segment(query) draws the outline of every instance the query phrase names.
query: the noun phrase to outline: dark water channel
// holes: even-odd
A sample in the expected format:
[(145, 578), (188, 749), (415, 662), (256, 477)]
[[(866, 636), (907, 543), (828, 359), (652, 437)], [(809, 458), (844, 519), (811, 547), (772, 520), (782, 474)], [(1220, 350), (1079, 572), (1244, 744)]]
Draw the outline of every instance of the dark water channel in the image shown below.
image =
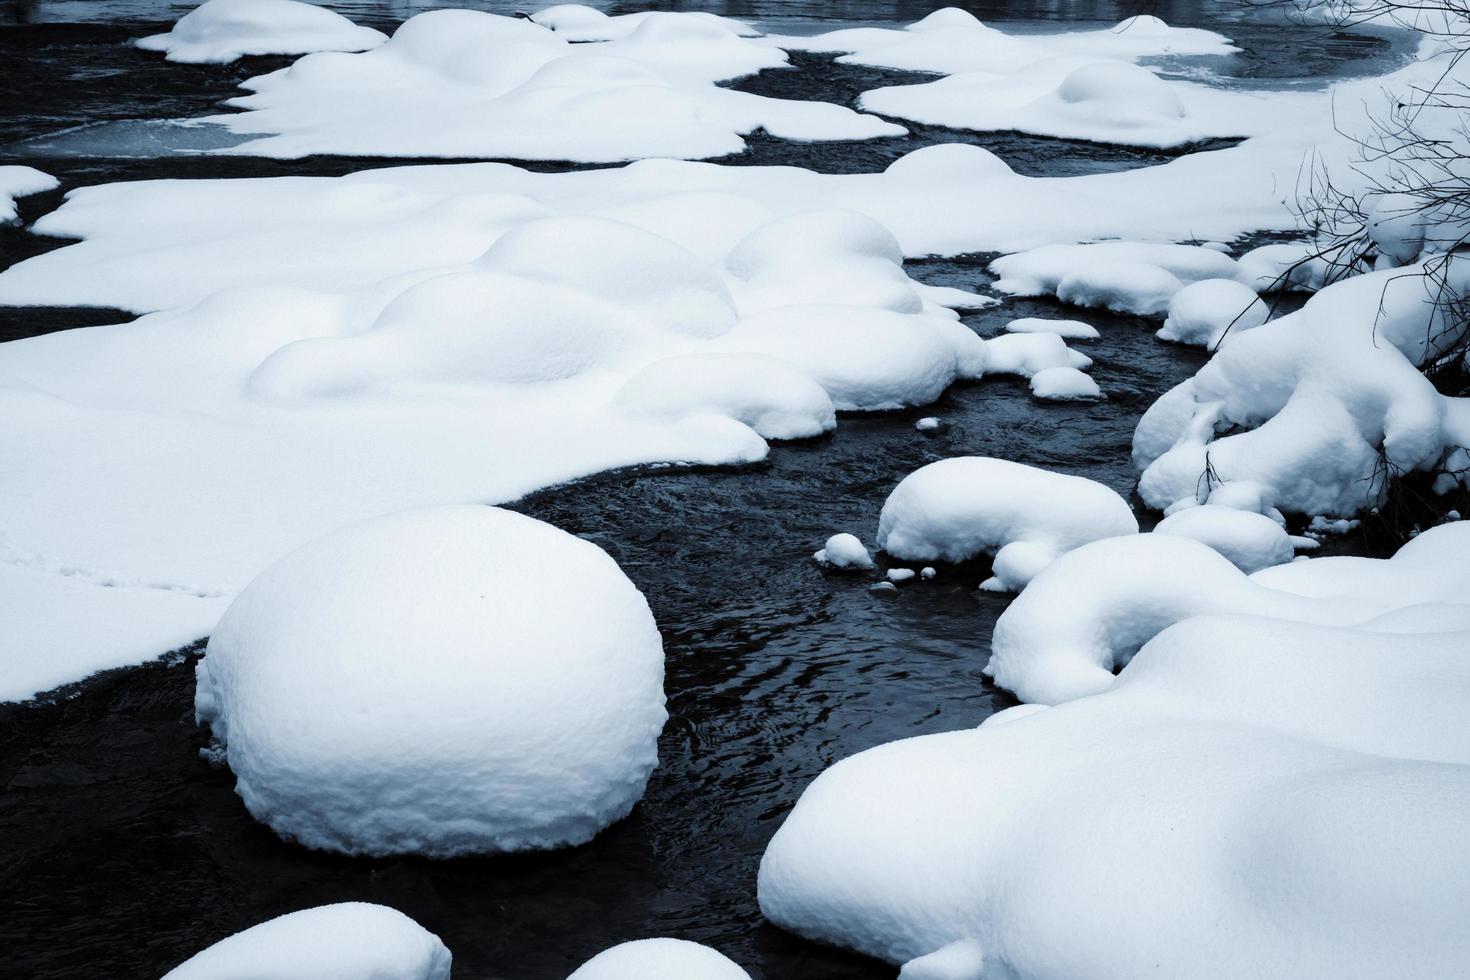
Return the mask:
[[(1197, 369), (1204, 356), (1154, 340), (1152, 323), (1085, 313), (1104, 335), (1085, 349), (1108, 400), (1096, 404), (1040, 405), (1020, 380), (996, 378), (956, 387), (923, 411), (844, 417), (832, 436), (775, 448), (768, 463), (747, 469), (614, 474), (543, 492), (514, 506), (602, 545), (646, 594), (665, 637), (670, 718), (661, 742), (661, 764), (636, 812), (583, 847), (555, 853), (448, 862), (340, 859), (282, 843), (247, 816), (228, 773), (208, 768), (196, 755), (203, 742), (192, 723), (192, 652), (94, 679), (37, 704), (0, 706), (0, 976), (15, 978), (154, 978), (207, 944), (277, 914), (332, 901), (365, 900), (395, 906), (439, 934), (454, 952), (458, 980), (555, 980), (601, 949), (624, 940), (664, 934), (713, 944), (763, 980), (893, 977), (893, 968), (797, 940), (762, 922), (755, 901), (755, 870), (765, 844), (806, 784), (836, 759), (895, 738), (972, 726), (1012, 701), (981, 678), (990, 630), (1007, 599), (975, 590), (985, 568), (943, 568), (938, 578), (885, 593), (869, 590), (877, 575), (824, 573), (808, 557), (831, 532), (849, 529), (871, 542), (883, 497), (910, 470), (948, 455), (987, 454), (1090, 477), (1130, 494), (1129, 442), (1135, 421), (1155, 396)], [(210, 112), (235, 81), (272, 65), (264, 59), (233, 66), (173, 66), (124, 45), (182, 10), (162, 3), (57, 1), (3, 6), (0, 51), (0, 146), (98, 119), (161, 118)], [(907, 139), (805, 146), (758, 138), (740, 162), (793, 163), (824, 170), (871, 170), (924, 143), (961, 139), (984, 143), (1025, 173), (1065, 174), (1149, 164), (1159, 155), (1009, 135), (980, 136), (920, 129)], [(61, 176), (66, 188), (117, 179), (347, 172), (384, 162), (322, 158), (288, 162), (233, 158), (35, 158), (3, 153), (0, 162), (27, 162)], [(1233, 60), (1245, 75), (1276, 72), (1288, 47), (1302, 77), (1356, 71), (1393, 53), (1384, 39), (1343, 37), (1326, 46), (1247, 24), (1263, 45)], [(769, 94), (850, 102), (859, 90), (904, 77), (804, 58), (801, 73), (769, 73), (741, 84)], [(939, 4), (828, 3), (703, 4), (703, 8), (743, 16), (911, 21)], [(112, 311), (1, 310), (0, 340), (118, 319)], [(1132, 11), (1112, 3), (973, 6), (982, 17), (1115, 19)], [(982, 257), (913, 262), (913, 274), (932, 283), (974, 288), (987, 280)], [(987, 335), (1015, 316), (1077, 315), (1046, 301), (1014, 301), (966, 318)], [(0, 232), (0, 266), (59, 244), (10, 228)], [(381, 27), (424, 8), (343, 4), (338, 8)], [(1181, 5), (1170, 22), (1211, 23), (1208, 7)], [(28, 220), (58, 205), (61, 192), (23, 201)], [(943, 417), (946, 428), (927, 436), (912, 426), (924, 414)]]

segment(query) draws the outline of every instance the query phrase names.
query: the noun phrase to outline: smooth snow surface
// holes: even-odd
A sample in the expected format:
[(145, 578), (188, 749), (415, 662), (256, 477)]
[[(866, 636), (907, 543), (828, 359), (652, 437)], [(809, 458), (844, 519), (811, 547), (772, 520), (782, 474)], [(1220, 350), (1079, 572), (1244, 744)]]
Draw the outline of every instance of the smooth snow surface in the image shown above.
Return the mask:
[(1279, 523), (1259, 513), (1213, 504), (1181, 509), (1164, 518), (1154, 529), (1155, 534), (1172, 534), (1197, 540), (1213, 548), (1247, 574), (1275, 565), (1291, 561), (1294, 556), (1294, 548), (1290, 537)]
[(1386, 491), (1388, 473), (1437, 468), (1455, 448), (1470, 443), (1466, 400), (1441, 396), (1419, 368), (1462, 339), (1467, 324), (1448, 312), (1454, 305), (1431, 302), (1441, 289), (1458, 298), (1470, 292), (1470, 264), (1459, 258), (1433, 259), (1427, 275), (1423, 265), (1364, 274), (1326, 286), (1295, 312), (1230, 338), (1198, 373), (1158, 399), (1137, 424), (1132, 455), (1142, 473), (1138, 492), (1149, 505), (1160, 509), (1203, 500), (1236, 482), (1258, 489), (1266, 506), (1307, 515), (1348, 516), (1377, 505)]
[(813, 554), (813, 559), (824, 565), (840, 569), (869, 569), (874, 567), (874, 562), (868, 550), (861, 540), (851, 533), (841, 532), (828, 538), (823, 548)]
[[(640, 11), (618, 15), (609, 15), (600, 10), (580, 4), (559, 4), (543, 8), (531, 14), (530, 19), (536, 23), (552, 29), (568, 41), (577, 42), (618, 40), (632, 33), (649, 18), (658, 15), (653, 11)], [(760, 32), (745, 22), (697, 11), (684, 13), (687, 22), (709, 21), (729, 32), (744, 37), (758, 36)]]
[(1025, 296), (1054, 295), (1061, 301), (1079, 306), (1105, 308), (1116, 312), (1150, 316), (1164, 314), (1175, 294), (1191, 283), (1214, 278), (1235, 278), (1237, 271), (1235, 260), (1212, 249), (1197, 246), (1124, 242), (1108, 242), (1082, 245), (1050, 246), (1001, 257), (990, 264), (991, 271), (999, 277), (992, 287), (1007, 294)]
[(573, 45), (567, 35), (529, 19), (458, 9), (423, 12), (403, 23), (386, 43), (362, 54), (326, 53), (307, 55), (291, 66), (241, 83), (251, 93), (230, 102), (243, 111), (204, 118), (238, 135), (259, 137), (229, 148), (230, 153), (292, 158), (325, 153), (366, 156), (476, 157), (603, 162), (649, 157), (707, 158), (741, 152), (744, 136), (760, 128), (776, 137), (800, 140), (841, 140), (903, 135), (903, 127), (829, 103), (773, 99), (714, 84), (787, 64), (783, 52), (740, 36), (744, 32), (723, 19), (699, 13), (648, 12), (611, 40)]
[(330, 10), (297, 0), (207, 0), (179, 20), (169, 32), (142, 38), (136, 42), (139, 48), (165, 52), (169, 61), (192, 63), (208, 62), (227, 63), (248, 55), (288, 55), (315, 52), (359, 52), (380, 46), (388, 37), (376, 30), (359, 26)]
[(55, 177), (31, 167), (16, 165), (0, 165), (0, 224), (16, 220), (19, 216), (14, 199), (54, 189), (60, 184)]
[(960, 457), (933, 462), (906, 476), (885, 501), (879, 518), (878, 547), (899, 559), (962, 562), (981, 555), (994, 555), (993, 576), (984, 587), (1019, 591), (1062, 553), (1091, 541), (1116, 535), (1136, 534), (1138, 525), (1129, 505), (1110, 488), (1090, 480), (987, 457)]
[[(1432, 980), (1470, 972), (1470, 880), (1464, 875), (1470, 852), (1463, 816), (1470, 804), (1470, 662), (1464, 655), (1470, 633), (1415, 633), (1322, 627), (1247, 616), (1205, 616), (1166, 629), (1139, 652), (1109, 692), (1048, 709), (1029, 706), (999, 713), (977, 729), (922, 736), (873, 748), (834, 765), (809, 786), (768, 847), (759, 872), (759, 901), (768, 919), (800, 935), (904, 964), (905, 979), (1110, 980), (1154, 975), (1209, 980), (1278, 976), (1315, 980), (1384, 976)], [(1050, 610), (1060, 614), (1130, 568), (1112, 563)]]
[(1164, 324), (1157, 332), (1158, 338), (1214, 350), (1229, 336), (1237, 335), (1265, 323), (1269, 315), (1269, 308), (1250, 287), (1231, 279), (1205, 279), (1183, 287), (1170, 299)]
[(792, 439), (816, 436), (837, 426), (832, 399), (810, 376), (791, 364), (763, 354), (687, 354), (654, 362), (629, 380), (614, 399), (625, 410), (675, 418), (707, 412), (745, 423), (766, 439)]
[(1034, 374), (1030, 380), (1030, 388), (1034, 396), (1041, 400), (1057, 401), (1093, 400), (1103, 397), (1100, 388), (1092, 378), (1076, 368), (1060, 366), (1045, 369)]
[(751, 980), (742, 968), (714, 949), (697, 943), (669, 938), (654, 938), (623, 943), (602, 952), (578, 968), (567, 980)]
[(1023, 701), (1054, 704), (1105, 691), (1115, 683), (1114, 672), (1164, 628), (1195, 615), (1241, 613), (1323, 625), (1349, 625), (1426, 602), (1465, 603), (1459, 584), (1470, 571), (1470, 529), (1457, 522), (1428, 530), (1402, 547), (1392, 559), (1332, 558), (1298, 560), (1247, 576), (1225, 555), (1196, 539), (1169, 533), (1144, 534), (1093, 542), (1068, 552), (1043, 571), (1001, 615), (994, 628), (987, 674)]
[(1053, 333), (1065, 339), (1088, 340), (1099, 339), (1100, 335), (1095, 327), (1082, 321), (1063, 319), (1052, 319), (1032, 317), (1014, 319), (1006, 325), (1005, 330), (1011, 333)]
[(397, 910), (374, 904), (349, 902), (317, 907), (283, 915), (226, 938), (199, 953), (165, 975), (164, 980), (449, 980), (452, 955), (440, 939)]
[(247, 809), (283, 837), (313, 848), (367, 855), (421, 854), (436, 858), (582, 844), (636, 804), (657, 761), (657, 738), (665, 720), (662, 641), (644, 598), (602, 550), (549, 525), (497, 508), (461, 506), (410, 511), (359, 524), (312, 542), (269, 567), (246, 588), (224, 614), (197, 669), (196, 715), (222, 745)]

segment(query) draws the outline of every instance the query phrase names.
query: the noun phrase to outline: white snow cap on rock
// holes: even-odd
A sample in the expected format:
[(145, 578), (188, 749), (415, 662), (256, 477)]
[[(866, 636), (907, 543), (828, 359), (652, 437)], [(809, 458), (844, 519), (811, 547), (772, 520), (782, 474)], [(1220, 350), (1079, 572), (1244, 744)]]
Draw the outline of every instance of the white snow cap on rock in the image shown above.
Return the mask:
[(282, 836), (313, 848), (367, 855), (420, 854), (437, 857), (580, 845), (633, 808), (657, 762), (657, 739), (665, 719), (662, 642), (645, 600), (612, 560), (596, 546), (526, 516), (490, 507), (460, 506), (410, 511), (358, 524), (308, 544), (262, 572), (225, 612), (198, 667), (196, 715), (222, 745), (248, 810)]
[(670, 938), (654, 938), (626, 942), (603, 951), (577, 969), (567, 980), (750, 980), (749, 975), (735, 963), (714, 949), (698, 943)]
[[(656, 12), (652, 11), (640, 11), (613, 16), (594, 8), (579, 4), (558, 4), (542, 8), (530, 15), (530, 19), (540, 25), (550, 28), (569, 41), (580, 42), (617, 40), (631, 33)], [(688, 21), (707, 20), (719, 25), (727, 31), (743, 37), (757, 36), (761, 33), (745, 22), (698, 11), (681, 12)]]
[(14, 199), (51, 190), (59, 186), (59, 181), (54, 177), (32, 167), (17, 165), (0, 165), (0, 224), (15, 221), (19, 214)]
[(1191, 245), (1120, 242), (1104, 242), (1095, 244), (1046, 246), (994, 259), (989, 269), (1000, 278), (992, 285), (997, 291), (1020, 296), (1054, 295), (1061, 301), (1079, 306), (1104, 308), (1117, 312), (1148, 316), (1164, 314), (1173, 296), (1188, 284), (1211, 278), (1236, 278), (1236, 261), (1218, 251)]
[(994, 555), (993, 576), (984, 587), (1019, 591), (1062, 553), (1099, 538), (1136, 533), (1139, 527), (1130, 507), (1117, 493), (1095, 481), (987, 457), (959, 457), (930, 463), (905, 477), (885, 501), (879, 518), (878, 547), (900, 560), (961, 562), (985, 554)]
[(615, 404), (630, 412), (677, 418), (705, 412), (732, 418), (748, 425), (765, 439), (799, 439), (818, 435), (837, 426), (832, 399), (810, 376), (789, 363), (762, 354), (706, 353), (681, 355), (654, 362), (630, 379), (615, 397)]
[(822, 564), (841, 569), (869, 569), (874, 567), (873, 559), (861, 540), (851, 533), (841, 532), (828, 538), (823, 548), (813, 554), (813, 559)]
[(1089, 376), (1076, 368), (1060, 366), (1041, 370), (1030, 378), (1030, 389), (1036, 398), (1046, 401), (1064, 401), (1095, 400), (1103, 396), (1098, 384)]
[(1172, 534), (1197, 540), (1213, 548), (1244, 572), (1249, 574), (1270, 566), (1291, 561), (1294, 556), (1293, 542), (1282, 526), (1270, 518), (1258, 513), (1214, 504), (1183, 508), (1164, 518), (1154, 529), (1155, 534)]
[(1168, 533), (1133, 535), (1083, 545), (1054, 562), (1001, 614), (993, 630), (987, 674), (1023, 701), (1054, 704), (1108, 690), (1115, 682), (1114, 672), (1162, 629), (1194, 615), (1240, 613), (1322, 625), (1351, 625), (1406, 607), (1432, 602), (1465, 602), (1460, 584), (1470, 572), (1470, 528), (1457, 523), (1439, 526), (1413, 539), (1391, 559), (1333, 558), (1305, 559), (1271, 567), (1247, 577), (1230, 559), (1200, 541)]
[(1151, 640), (1106, 693), (1050, 708), (1002, 712), (1003, 723), (892, 742), (839, 761), (809, 786), (772, 840), (761, 863), (757, 894), (765, 917), (800, 936), (904, 964), (904, 978), (1066, 980), (1160, 977), (1225, 980), (1276, 975), (1308, 980), (1385, 976), (1432, 980), (1469, 973), (1470, 843), (1463, 821), (1470, 803), (1469, 633), (1412, 634), (1321, 627), (1245, 616), (1205, 616), (1175, 626)]
[(283, 915), (226, 938), (205, 949), (165, 975), (164, 980), (391, 980), (450, 980), (451, 955), (440, 939), (400, 912), (382, 905), (350, 902), (317, 907)]
[(1222, 279), (1208, 279), (1193, 283), (1176, 292), (1169, 302), (1165, 322), (1156, 335), (1161, 339), (1215, 350), (1225, 339), (1264, 324), (1269, 316), (1269, 308), (1252, 289), (1236, 280)]
[(1065, 319), (1053, 319), (1034, 317), (1026, 317), (1012, 320), (1004, 326), (1007, 333), (1053, 333), (1065, 339), (1095, 340), (1100, 337), (1098, 330), (1090, 324), (1081, 321)]
[(387, 41), (387, 36), (374, 29), (362, 27), (331, 10), (297, 0), (207, 0), (179, 20), (169, 32), (139, 39), (136, 46), (148, 50), (165, 52), (169, 61), (192, 63), (210, 62), (227, 63), (248, 55), (294, 55), (315, 52), (359, 52), (375, 48)]

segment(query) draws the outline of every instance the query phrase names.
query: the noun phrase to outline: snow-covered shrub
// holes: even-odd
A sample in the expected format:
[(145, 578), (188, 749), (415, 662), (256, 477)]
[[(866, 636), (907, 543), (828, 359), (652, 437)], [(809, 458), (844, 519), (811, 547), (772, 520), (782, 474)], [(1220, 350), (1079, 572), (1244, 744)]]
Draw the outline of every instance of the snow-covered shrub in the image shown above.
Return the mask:
[(634, 807), (657, 761), (657, 739), (665, 718), (660, 634), (641, 594), (601, 549), (539, 521), (497, 508), (461, 506), (408, 511), (355, 525), (305, 545), (261, 573), (226, 610), (197, 669), (196, 716), (211, 728), (249, 812), (285, 838), (319, 849), (371, 855), (420, 854), (436, 857), (580, 845)]

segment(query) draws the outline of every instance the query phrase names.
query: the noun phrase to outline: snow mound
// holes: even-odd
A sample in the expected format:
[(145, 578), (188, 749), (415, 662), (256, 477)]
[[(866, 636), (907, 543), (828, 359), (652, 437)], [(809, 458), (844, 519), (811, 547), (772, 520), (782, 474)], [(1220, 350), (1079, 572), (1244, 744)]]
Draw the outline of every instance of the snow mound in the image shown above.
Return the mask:
[(1030, 389), (1036, 398), (1048, 401), (1063, 401), (1094, 400), (1103, 397), (1100, 388), (1092, 378), (1078, 369), (1070, 367), (1051, 367), (1035, 373), (1030, 379)]
[(1029, 378), (1044, 370), (1060, 367), (1082, 370), (1092, 365), (1091, 358), (1069, 348), (1058, 335), (1050, 333), (1027, 333), (1023, 334), (1007, 334), (985, 340), (986, 368), (989, 373), (1020, 375)]
[(164, 980), (301, 980), (449, 980), (452, 954), (437, 937), (395, 909), (375, 904), (348, 902), (306, 909), (274, 918), (217, 942), (166, 974)]
[(706, 158), (741, 152), (744, 136), (760, 128), (778, 138), (833, 140), (902, 135), (904, 128), (835, 104), (767, 98), (714, 84), (786, 64), (786, 56), (777, 48), (746, 39), (718, 18), (680, 13), (647, 12), (631, 30), (611, 41), (572, 45), (564, 36), (529, 19), (449, 9), (427, 11), (406, 21), (384, 45), (360, 54), (324, 53), (307, 55), (288, 68), (249, 79), (241, 85), (251, 93), (230, 102), (242, 111), (202, 119), (248, 139), (230, 148), (232, 153), (287, 158), (326, 153), (372, 156), (438, 156), (610, 162), (646, 157)]
[(633, 376), (615, 396), (615, 403), (626, 411), (676, 418), (702, 413), (711, 413), (736, 419), (749, 426), (766, 439), (799, 439), (819, 435), (836, 427), (835, 409), (827, 392), (808, 375), (785, 361), (759, 354), (717, 353), (680, 355), (655, 362)]
[(384, 33), (361, 26), (330, 10), (297, 0), (207, 0), (179, 20), (169, 32), (138, 39), (137, 46), (146, 50), (165, 52), (168, 61), (191, 63), (228, 63), (248, 55), (296, 55), (314, 52), (359, 52), (378, 47), (388, 40)]
[(1257, 327), (1266, 322), (1269, 316), (1269, 308), (1252, 289), (1235, 280), (1207, 278), (1180, 289), (1169, 301), (1166, 320), (1156, 335), (1161, 339), (1215, 350), (1226, 338)]
[(1216, 251), (1198, 246), (1123, 242), (1108, 242), (1095, 244), (1047, 246), (1002, 257), (991, 263), (990, 270), (1000, 278), (992, 288), (1012, 295), (1029, 296), (1054, 295), (1062, 301), (1076, 305), (1107, 308), (1116, 312), (1152, 316), (1164, 313), (1174, 295), (1186, 285), (1206, 279), (1237, 277), (1236, 261)]
[(869, 551), (856, 536), (850, 533), (842, 532), (829, 537), (823, 548), (813, 554), (813, 559), (822, 564), (840, 569), (869, 569), (875, 566)]
[(905, 477), (884, 502), (879, 521), (878, 547), (896, 558), (918, 561), (937, 560), (960, 562), (985, 554), (993, 555), (993, 577), (986, 587), (1019, 591), (1062, 553), (1099, 538), (1138, 533), (1138, 524), (1128, 504), (1112, 490), (1094, 481), (988, 457), (959, 457), (930, 463)]
[(1439, 467), (1449, 451), (1467, 442), (1459, 420), (1462, 401), (1441, 396), (1418, 368), (1462, 339), (1467, 325), (1430, 301), (1442, 287), (1456, 297), (1470, 292), (1470, 262), (1446, 257), (1429, 276), (1418, 266), (1364, 274), (1324, 287), (1300, 310), (1231, 338), (1197, 374), (1159, 398), (1138, 423), (1133, 444), (1134, 462), (1142, 471), (1139, 494), (1156, 509), (1196, 501), (1220, 486), (1242, 481), (1261, 487), (1265, 503), (1288, 513), (1348, 516), (1379, 504), (1390, 474)]
[(1294, 548), (1290, 537), (1279, 523), (1259, 513), (1213, 504), (1186, 508), (1167, 516), (1154, 529), (1155, 534), (1171, 534), (1194, 539), (1211, 547), (1229, 560), (1242, 571), (1249, 574), (1270, 566), (1290, 562), (1294, 556)]
[(312, 542), (268, 568), (241, 593), (222, 618), (197, 669), (196, 715), (222, 745), (247, 809), (281, 836), (313, 848), (369, 855), (420, 854), (437, 857), (578, 845), (630, 812), (657, 761), (657, 738), (665, 719), (662, 644), (643, 596), (599, 548), (531, 518), (494, 508), (460, 506), (410, 511), (359, 524)]
[(1218, 980), (1276, 973), (1311, 980), (1387, 975), (1429, 980), (1470, 971), (1470, 942), (1461, 926), (1470, 912), (1470, 887), (1463, 873), (1470, 851), (1462, 817), (1470, 801), (1470, 724), (1462, 707), (1470, 684), (1467, 633), (1408, 635), (1321, 627), (1250, 617), (1209, 615), (1175, 626), (1151, 640), (1105, 694), (1050, 708), (1010, 709), (978, 728), (890, 742), (836, 763), (808, 787), (764, 853), (757, 885), (765, 917), (802, 936), (904, 964), (904, 978), (1082, 980), (1153, 975)]
[(1334, 275), (1328, 259), (1319, 255), (1317, 247), (1304, 243), (1272, 243), (1255, 248), (1238, 258), (1237, 279), (1258, 292), (1314, 292), (1322, 288)]
[(1005, 331), (1009, 333), (1053, 333), (1065, 339), (1086, 340), (1096, 340), (1101, 336), (1095, 326), (1076, 320), (1027, 317), (1012, 320), (1006, 324)]
[(51, 190), (59, 186), (59, 181), (50, 175), (31, 167), (18, 165), (0, 165), (0, 224), (15, 221), (19, 215), (14, 199)]
[[(555, 31), (568, 41), (580, 42), (617, 40), (632, 33), (651, 17), (662, 16), (650, 10), (612, 16), (594, 8), (578, 4), (559, 4), (541, 9), (530, 15), (532, 21)], [(698, 11), (689, 11), (678, 14), (687, 24), (702, 21), (712, 22), (726, 31), (744, 37), (758, 36), (760, 32), (745, 22)]]
[(1351, 625), (1404, 607), (1432, 602), (1462, 602), (1455, 585), (1470, 568), (1470, 532), (1449, 523), (1422, 534), (1391, 559), (1306, 559), (1265, 569), (1249, 577), (1219, 551), (1199, 541), (1169, 533), (1144, 534), (1093, 542), (1066, 553), (1038, 576), (1002, 614), (995, 625), (987, 674), (1023, 701), (1054, 704), (1105, 691), (1114, 684), (1113, 669), (1125, 665), (1141, 646), (1168, 626), (1194, 615), (1240, 613), (1322, 625)]
[(622, 943), (600, 953), (577, 969), (567, 980), (750, 980), (749, 975), (735, 963), (714, 949), (694, 942), (670, 938), (653, 938)]

